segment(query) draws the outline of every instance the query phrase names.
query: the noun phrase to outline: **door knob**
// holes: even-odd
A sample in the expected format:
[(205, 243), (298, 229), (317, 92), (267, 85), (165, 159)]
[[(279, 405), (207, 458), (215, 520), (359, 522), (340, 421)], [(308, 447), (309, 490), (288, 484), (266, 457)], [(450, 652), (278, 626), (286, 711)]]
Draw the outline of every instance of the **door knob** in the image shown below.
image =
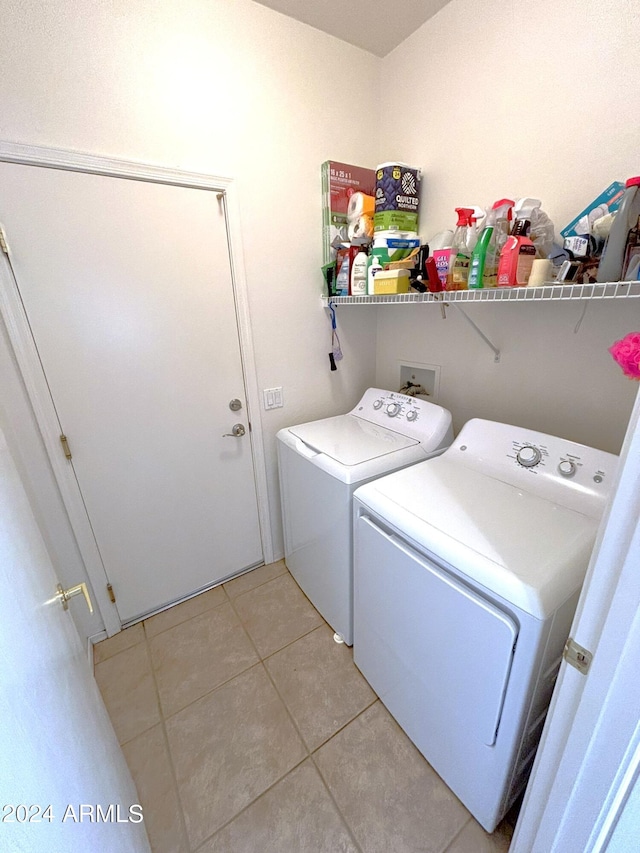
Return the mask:
[(84, 597), (90, 613), (93, 613), (93, 608), (86, 583), (84, 582), (64, 590), (61, 584), (57, 584), (57, 593), (56, 597), (60, 602), (64, 610), (68, 610), (68, 600), (77, 595), (83, 595)]
[(224, 434), (223, 437), (240, 437), (245, 435), (245, 427), (241, 424), (237, 424), (233, 426), (231, 433)]

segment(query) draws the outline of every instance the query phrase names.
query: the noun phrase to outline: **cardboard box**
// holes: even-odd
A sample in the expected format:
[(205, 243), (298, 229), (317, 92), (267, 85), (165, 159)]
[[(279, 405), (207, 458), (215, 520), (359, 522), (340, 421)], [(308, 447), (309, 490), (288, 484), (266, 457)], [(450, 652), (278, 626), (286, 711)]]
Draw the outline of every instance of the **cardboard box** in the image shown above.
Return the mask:
[(395, 270), (382, 270), (377, 272), (373, 280), (374, 286), (374, 294), (381, 295), (408, 293), (410, 288), (410, 272), (406, 269), (397, 269)]
[(591, 233), (591, 226), (595, 220), (609, 213), (615, 212), (619, 206), (626, 186), (619, 182), (614, 182), (595, 199), (560, 232), (564, 239), (576, 236), (583, 236)]
[(323, 263), (328, 263), (336, 257), (336, 250), (331, 245), (337, 240), (348, 244), (347, 211), (350, 197), (356, 192), (362, 192), (370, 196), (374, 196), (376, 179), (374, 170), (333, 161), (326, 161), (321, 166), (323, 209)]

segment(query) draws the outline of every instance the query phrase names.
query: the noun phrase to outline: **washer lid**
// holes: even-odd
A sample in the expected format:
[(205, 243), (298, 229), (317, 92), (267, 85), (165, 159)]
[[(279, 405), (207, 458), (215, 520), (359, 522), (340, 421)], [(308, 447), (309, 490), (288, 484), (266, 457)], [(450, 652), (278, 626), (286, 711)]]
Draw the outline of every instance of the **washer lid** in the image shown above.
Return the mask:
[(424, 548), (466, 576), (536, 617), (544, 619), (580, 587), (587, 567), (598, 524), (596, 520), (474, 470), (438, 457), (386, 476), (358, 489), (355, 497)]
[(418, 444), (417, 440), (400, 434), (352, 415), (347, 414), (288, 428), (289, 432), (313, 449), (328, 456), (344, 466), (354, 466)]

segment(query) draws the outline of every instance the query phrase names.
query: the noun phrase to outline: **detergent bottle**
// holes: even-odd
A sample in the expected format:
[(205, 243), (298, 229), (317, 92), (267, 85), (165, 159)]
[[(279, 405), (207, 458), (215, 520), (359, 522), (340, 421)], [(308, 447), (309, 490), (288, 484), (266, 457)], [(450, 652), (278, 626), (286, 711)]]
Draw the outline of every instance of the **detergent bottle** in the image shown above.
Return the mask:
[(450, 291), (455, 290), (466, 290), (468, 286), (468, 280), (470, 257), (471, 252), (468, 247), (470, 239), (471, 221), (474, 212), (472, 208), (456, 208), (458, 220), (452, 243), (450, 263), (447, 278), (446, 289)]
[(535, 247), (528, 235), (531, 227), (531, 219), (535, 210), (540, 208), (541, 204), (540, 200), (528, 198), (523, 198), (515, 205), (516, 221), (511, 234), (507, 239), (501, 252), (498, 265), (498, 286), (523, 286), (527, 284), (531, 271), (536, 252)]

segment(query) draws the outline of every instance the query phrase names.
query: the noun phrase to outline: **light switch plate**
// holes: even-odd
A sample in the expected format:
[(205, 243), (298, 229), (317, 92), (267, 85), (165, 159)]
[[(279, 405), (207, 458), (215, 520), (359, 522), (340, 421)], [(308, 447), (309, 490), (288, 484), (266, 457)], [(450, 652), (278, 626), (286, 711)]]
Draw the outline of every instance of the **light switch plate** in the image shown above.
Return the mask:
[(263, 398), (265, 410), (273, 409), (283, 407), (283, 391), (282, 387), (275, 387), (277, 388), (263, 389)]

